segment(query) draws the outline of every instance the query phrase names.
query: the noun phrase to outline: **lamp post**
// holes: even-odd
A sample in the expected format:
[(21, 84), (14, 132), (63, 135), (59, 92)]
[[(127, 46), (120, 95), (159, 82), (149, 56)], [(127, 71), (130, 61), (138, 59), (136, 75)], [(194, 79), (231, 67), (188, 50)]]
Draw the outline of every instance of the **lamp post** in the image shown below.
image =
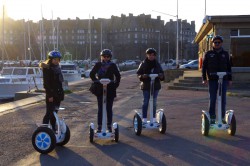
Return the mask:
[(168, 64), (169, 62), (169, 42), (170, 41), (166, 42), (168, 45)]
[(176, 65), (178, 68), (179, 62), (178, 63), (179, 59), (179, 56), (178, 58), (179, 54), (179, 39), (178, 24), (178, 0), (177, 1), (177, 15), (173, 15), (157, 11), (153, 10), (152, 11), (166, 15), (174, 17), (176, 17), (177, 21), (176, 22), (177, 26), (176, 24)]
[(160, 53), (160, 31), (154, 31), (158, 33), (159, 33), (158, 40), (158, 61), (161, 62)]

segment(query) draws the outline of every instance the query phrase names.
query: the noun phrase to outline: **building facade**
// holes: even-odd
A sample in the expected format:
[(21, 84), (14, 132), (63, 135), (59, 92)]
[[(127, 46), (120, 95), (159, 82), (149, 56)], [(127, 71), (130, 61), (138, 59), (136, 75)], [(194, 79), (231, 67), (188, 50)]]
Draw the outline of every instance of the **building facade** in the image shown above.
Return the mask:
[[(1, 55), (2, 59), (45, 59), (46, 53), (53, 49), (59, 49), (62, 53), (69, 52), (73, 55), (73, 59), (98, 59), (100, 51), (104, 48), (111, 48), (114, 54), (114, 58), (120, 61), (128, 59), (138, 59), (143, 60), (145, 57), (145, 50), (149, 47), (154, 47), (160, 55), (160, 60), (163, 62), (170, 58), (174, 59), (176, 55), (176, 22), (174, 21), (165, 24), (159, 15), (155, 20), (149, 15), (142, 14), (135, 17), (133, 14), (126, 15), (122, 14), (120, 17), (112, 15), (110, 19), (104, 19), (100, 18), (82, 19), (77, 18), (73, 20), (72, 19), (62, 20), (58, 18), (55, 20), (48, 20), (44, 19), (36, 23), (23, 20), (15, 21), (9, 18), (4, 20), (4, 33), (0, 33), (1, 41), (1, 46), (2, 50)], [(179, 53), (181, 53), (180, 57), (187, 59), (197, 57), (196, 44), (192, 44), (195, 34), (195, 24), (193, 20), (190, 25), (186, 20), (179, 20), (182, 26), (178, 30), (179, 36)], [(0, 30), (1, 32), (3, 28), (1, 25)]]
[(250, 15), (236, 15), (232, 16), (205, 16), (204, 23), (197, 34), (195, 38), (195, 42), (199, 45), (198, 55), (201, 62), (203, 57), (207, 50), (212, 49), (212, 37), (216, 35), (220, 35), (224, 38), (223, 47), (226, 51), (228, 51), (231, 56), (234, 67), (250, 67), (250, 46), (249, 48), (250, 42)]

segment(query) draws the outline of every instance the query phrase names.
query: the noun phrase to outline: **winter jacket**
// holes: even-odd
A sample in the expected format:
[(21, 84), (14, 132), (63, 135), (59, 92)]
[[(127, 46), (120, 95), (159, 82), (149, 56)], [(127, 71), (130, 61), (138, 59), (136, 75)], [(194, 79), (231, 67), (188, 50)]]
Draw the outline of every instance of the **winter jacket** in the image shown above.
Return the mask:
[(46, 94), (46, 97), (49, 98), (53, 97), (54, 99), (58, 101), (62, 101), (64, 98), (64, 91), (62, 86), (63, 78), (63, 77), (60, 66), (59, 65), (55, 65), (48, 63), (44, 62), (39, 65), (42, 68), (43, 72), (43, 82)]
[(112, 97), (112, 98), (116, 97), (116, 90), (118, 87), (120, 82), (121, 76), (119, 71), (115, 63), (108, 61), (107, 63), (103, 62), (97, 62), (93, 68), (90, 73), (90, 77), (95, 84), (96, 84), (98, 91), (95, 95), (98, 96), (102, 96), (103, 94), (103, 86), (102, 84), (97, 82), (97, 80), (104, 78), (110, 79), (112, 82), (109, 83), (107, 87), (107, 97)]
[(231, 63), (230, 58), (228, 52), (223, 50), (223, 48), (219, 49), (221, 50), (216, 51), (215, 49), (208, 51), (205, 55), (203, 60), (202, 71), (202, 76), (203, 80), (207, 80), (207, 76), (209, 80), (218, 80), (218, 76), (216, 75), (211, 75), (211, 73), (222, 72), (228, 72), (229, 74), (225, 76), (224, 77), (225, 80), (229, 80), (230, 81), (232, 80), (231, 69)]
[(152, 61), (150, 61), (146, 58), (145, 60), (141, 62), (137, 71), (137, 74), (141, 82), (140, 87), (141, 90), (150, 90), (150, 77), (146, 78), (141, 77), (145, 74), (162, 74), (163, 76), (163, 78), (161, 79), (158, 77), (155, 78), (154, 88), (155, 90), (159, 90), (161, 89), (161, 85), (160, 81), (164, 81), (164, 74), (163, 70), (161, 66), (156, 60)]

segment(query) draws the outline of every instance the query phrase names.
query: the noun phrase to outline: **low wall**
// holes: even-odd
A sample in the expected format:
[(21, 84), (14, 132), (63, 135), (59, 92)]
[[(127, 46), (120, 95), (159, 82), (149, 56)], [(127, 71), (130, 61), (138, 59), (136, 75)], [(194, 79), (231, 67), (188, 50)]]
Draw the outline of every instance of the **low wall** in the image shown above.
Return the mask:
[(185, 70), (186, 69), (168, 69), (164, 71), (165, 81), (165, 82), (169, 82), (175, 79), (175, 78), (179, 78), (177, 77), (182, 76)]
[(232, 75), (233, 87), (237, 88), (238, 89), (250, 89), (250, 67), (233, 67), (232, 70)]

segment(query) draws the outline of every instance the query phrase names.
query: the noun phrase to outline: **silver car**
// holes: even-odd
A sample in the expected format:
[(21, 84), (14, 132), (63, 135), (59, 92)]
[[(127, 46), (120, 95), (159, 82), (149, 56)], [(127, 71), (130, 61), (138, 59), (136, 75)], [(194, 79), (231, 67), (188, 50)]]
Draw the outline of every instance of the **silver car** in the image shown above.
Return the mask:
[(198, 60), (193, 60), (189, 62), (189, 63), (181, 65), (180, 66), (181, 69), (198, 69)]

